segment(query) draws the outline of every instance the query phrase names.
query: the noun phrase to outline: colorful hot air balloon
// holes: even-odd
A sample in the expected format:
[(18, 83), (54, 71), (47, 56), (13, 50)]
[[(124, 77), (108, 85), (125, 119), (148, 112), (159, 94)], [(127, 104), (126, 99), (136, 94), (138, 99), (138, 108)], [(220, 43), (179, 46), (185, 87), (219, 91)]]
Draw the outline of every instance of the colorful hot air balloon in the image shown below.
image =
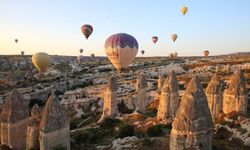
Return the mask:
[(47, 53), (41, 52), (37, 52), (39, 53), (35, 53), (32, 57), (32, 61), (33, 65), (37, 68), (40, 73), (45, 72), (47, 68), (47, 67), (49, 64), (49, 55)]
[(209, 53), (209, 52), (210, 51), (206, 50), (203, 52), (205, 57), (208, 57)]
[(21, 51), (21, 55), (23, 56), (24, 55), (24, 51)]
[(171, 38), (173, 41), (174, 42), (175, 42), (178, 36), (176, 35), (178, 34), (173, 34), (172, 33)]
[(152, 39), (152, 40), (155, 45), (158, 40), (158, 37), (157, 36), (153, 36)]
[(121, 70), (127, 68), (129, 64), (131, 64), (137, 54), (138, 50), (138, 43), (136, 39), (132, 36), (128, 34), (124, 33), (117, 33), (119, 34), (110, 35), (112, 36), (108, 37), (105, 43), (105, 51), (110, 61), (116, 69), (120, 71)]
[(13, 40), (15, 41), (16, 44), (18, 41), (18, 39)]
[(81, 54), (83, 51), (82, 47), (79, 51), (80, 51)]
[(93, 27), (91, 25), (85, 24), (87, 25), (83, 25), (81, 28), (81, 31), (84, 35), (87, 40), (88, 38), (92, 33), (93, 31)]
[(141, 50), (141, 54), (144, 55), (145, 51), (143, 50)]
[(84, 56), (80, 55), (77, 57), (78, 63), (79, 63), (83, 62), (84, 58)]
[(187, 12), (188, 10), (188, 7), (184, 6), (181, 8), (181, 12), (184, 16)]

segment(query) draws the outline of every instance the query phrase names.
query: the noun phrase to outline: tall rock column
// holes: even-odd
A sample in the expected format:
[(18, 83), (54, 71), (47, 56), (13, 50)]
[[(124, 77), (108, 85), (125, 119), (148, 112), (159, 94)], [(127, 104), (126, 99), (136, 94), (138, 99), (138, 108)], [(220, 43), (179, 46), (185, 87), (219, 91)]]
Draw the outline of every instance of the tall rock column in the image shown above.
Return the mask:
[(111, 77), (108, 81), (106, 87), (104, 88), (103, 95), (104, 100), (103, 109), (103, 113), (101, 117), (98, 122), (100, 123), (101, 122), (107, 117), (112, 118), (116, 116), (117, 116), (118, 112), (117, 103), (117, 93), (118, 87), (117, 82), (115, 77)]
[(158, 108), (157, 117), (159, 120), (173, 119), (176, 113), (179, 106), (179, 90), (178, 83), (175, 72), (173, 71), (172, 70), (169, 76), (165, 81), (163, 87), (161, 91), (161, 95), (159, 104)]
[(239, 112), (243, 114), (246, 114), (247, 112), (248, 99), (247, 98), (247, 91), (246, 86), (245, 79), (241, 70), (236, 70), (231, 78), (229, 82), (229, 88), (225, 90), (223, 98), (223, 111), (226, 115), (227, 114), (234, 111)]
[(40, 129), (39, 134), (40, 150), (52, 150), (56, 148), (61, 148), (65, 149), (70, 150), (70, 133), (69, 122), (66, 114), (64, 109), (60, 104), (56, 96), (53, 92), (47, 101), (43, 111), (41, 120), (39, 128)]
[(159, 74), (159, 76), (157, 82), (157, 91), (160, 92), (164, 85), (164, 79), (162, 74)]
[(143, 113), (146, 113), (146, 106), (147, 90), (147, 83), (146, 78), (144, 74), (140, 74), (137, 79), (136, 86), (137, 97), (136, 104), (136, 111)]
[(206, 94), (208, 102), (208, 103), (213, 120), (214, 122), (218, 118), (220, 113), (222, 112), (223, 96), (223, 86), (222, 82), (219, 77), (215, 74), (214, 74), (206, 89)]
[(172, 124), (172, 129), (170, 135), (170, 150), (182, 150), (186, 149), (203, 150), (212, 150), (212, 141), (213, 127), (212, 120), (205, 93), (202, 86), (199, 81), (197, 77), (193, 77), (190, 82), (183, 96), (178, 110), (175, 118)]
[(12, 149), (25, 149), (27, 128), (29, 119), (29, 113), (28, 104), (24, 101), (23, 97), (18, 91), (14, 90), (12, 92), (8, 93), (8, 94), (2, 106), (1, 121), (1, 144), (9, 146)]
[(31, 110), (31, 117), (30, 117), (27, 131), (26, 144), (26, 150), (35, 149), (39, 149), (39, 126), (41, 118), (41, 115), (42, 111), (36, 103)]

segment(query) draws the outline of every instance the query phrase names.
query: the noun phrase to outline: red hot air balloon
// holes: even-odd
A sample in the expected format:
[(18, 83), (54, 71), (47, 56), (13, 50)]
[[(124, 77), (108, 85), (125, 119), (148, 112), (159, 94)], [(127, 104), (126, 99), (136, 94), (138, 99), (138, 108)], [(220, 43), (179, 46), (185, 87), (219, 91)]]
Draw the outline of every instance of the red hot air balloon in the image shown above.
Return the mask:
[(128, 67), (129, 64), (131, 64), (137, 54), (139, 45), (138, 44), (137, 40), (132, 36), (128, 34), (124, 33), (119, 33), (111, 36), (106, 40), (105, 45), (105, 51), (110, 61), (117, 70), (119, 71)]
[(81, 31), (84, 35), (86, 39), (88, 39), (90, 35), (91, 35), (93, 31), (93, 27), (91, 25), (87, 24), (85, 26), (84, 24), (81, 28)]
[(152, 39), (152, 40), (155, 45), (158, 40), (158, 37), (157, 36), (153, 36)]

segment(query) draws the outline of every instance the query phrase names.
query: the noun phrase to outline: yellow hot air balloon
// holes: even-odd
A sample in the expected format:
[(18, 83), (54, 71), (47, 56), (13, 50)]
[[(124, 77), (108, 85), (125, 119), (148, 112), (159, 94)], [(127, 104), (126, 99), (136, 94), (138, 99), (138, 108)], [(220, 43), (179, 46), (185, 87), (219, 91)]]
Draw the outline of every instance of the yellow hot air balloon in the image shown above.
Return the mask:
[(176, 35), (178, 34), (173, 34), (172, 33), (171, 38), (173, 41), (174, 42), (175, 42), (178, 36)]
[(181, 12), (184, 16), (187, 12), (188, 10), (188, 7), (184, 6), (181, 8)]
[(32, 57), (32, 61), (33, 65), (37, 68), (40, 73), (45, 72), (47, 68), (47, 67), (49, 64), (49, 55), (47, 53), (41, 52), (37, 52), (39, 53), (35, 53)]

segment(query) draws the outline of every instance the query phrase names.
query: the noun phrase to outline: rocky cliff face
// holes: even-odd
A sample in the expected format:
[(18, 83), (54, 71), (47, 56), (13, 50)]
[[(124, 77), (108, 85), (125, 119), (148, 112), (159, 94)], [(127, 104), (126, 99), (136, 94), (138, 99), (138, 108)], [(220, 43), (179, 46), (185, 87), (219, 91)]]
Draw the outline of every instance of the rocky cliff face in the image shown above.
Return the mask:
[(170, 149), (172, 150), (191, 149), (210, 150), (212, 147), (212, 137), (213, 127), (212, 120), (205, 93), (198, 79), (195, 75), (191, 80), (183, 96), (178, 110), (175, 118), (172, 124), (172, 128), (170, 136)]
[(247, 91), (246, 86), (245, 79), (241, 70), (236, 70), (231, 78), (229, 82), (229, 88), (225, 90), (223, 100), (223, 111), (226, 115), (227, 114), (233, 111), (239, 112), (243, 114), (246, 114), (247, 112), (247, 106), (248, 102), (247, 97)]
[(213, 120), (216, 121), (219, 116), (220, 113), (222, 113), (223, 95), (223, 86), (222, 82), (219, 77), (215, 74), (213, 76), (206, 89), (206, 92), (208, 103)]
[(157, 117), (158, 119), (163, 120), (169, 119), (173, 119), (176, 113), (179, 106), (179, 90), (178, 83), (175, 72), (173, 71), (172, 71), (169, 76), (165, 81), (162, 89), (161, 92), (160, 100), (158, 108)]

